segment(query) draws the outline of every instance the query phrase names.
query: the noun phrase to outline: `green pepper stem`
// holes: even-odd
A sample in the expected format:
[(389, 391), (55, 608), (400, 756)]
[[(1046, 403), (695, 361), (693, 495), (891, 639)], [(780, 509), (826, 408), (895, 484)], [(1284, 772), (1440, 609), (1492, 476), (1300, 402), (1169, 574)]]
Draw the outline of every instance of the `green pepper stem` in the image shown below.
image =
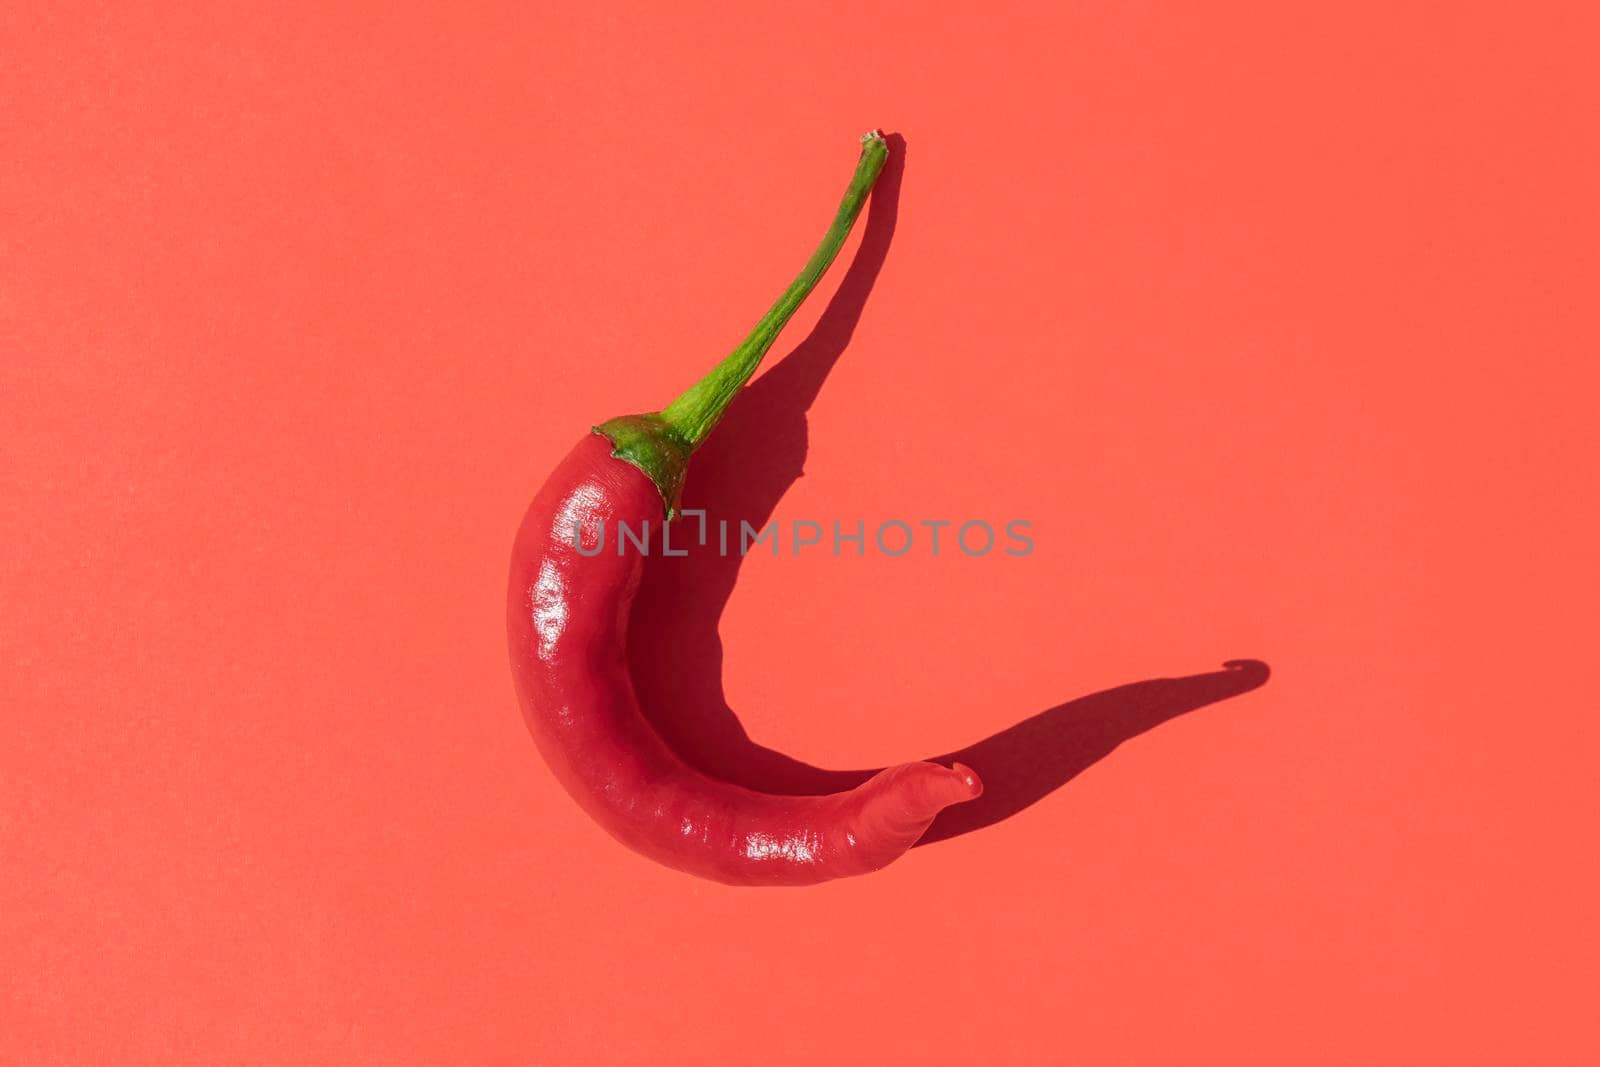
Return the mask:
[(737, 348), (662, 411), (662, 418), (668, 428), (680, 436), (691, 450), (697, 448), (717, 425), (735, 395), (749, 379), (786, 324), (831, 265), (843, 245), (887, 159), (888, 147), (882, 132), (875, 130), (863, 135), (860, 159), (831, 226), (802, 270)]
[(836, 258), (888, 157), (888, 144), (880, 131), (874, 130), (861, 137), (861, 155), (834, 220), (804, 268), (745, 339), (733, 352), (661, 412), (613, 418), (595, 427), (596, 432), (608, 438), (614, 446), (612, 456), (637, 467), (649, 477), (659, 490), (669, 518), (676, 516), (689, 456), (701, 445), (721, 419), (729, 404), (754, 372), (780, 332)]

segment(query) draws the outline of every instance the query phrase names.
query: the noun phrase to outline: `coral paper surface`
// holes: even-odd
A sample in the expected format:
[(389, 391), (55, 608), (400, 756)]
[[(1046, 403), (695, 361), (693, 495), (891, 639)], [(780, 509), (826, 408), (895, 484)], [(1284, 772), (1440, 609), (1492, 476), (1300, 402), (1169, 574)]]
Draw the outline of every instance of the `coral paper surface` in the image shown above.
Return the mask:
[[(1595, 762), (1597, 88), (1592, 4), (892, 4), (836, 5), (19, 5), (0, 17), (0, 1053), (6, 1063), (578, 1063), (1596, 1063)], [(713, 772), (782, 792), (835, 788), (889, 762), (962, 753), (988, 790), (883, 872), (800, 891), (737, 891), (661, 869), (614, 844), (560, 791), (519, 719), (507, 666), (503, 612), (510, 537), (545, 473), (598, 420), (658, 408), (735, 345), (811, 252), (871, 127), (897, 134), (897, 157), (842, 255), (692, 469), (686, 505), (774, 522), (783, 545), (645, 581), (631, 667), (663, 734)], [(999, 538), (984, 555), (949, 540), (976, 521)], [(893, 521), (915, 536), (903, 555), (875, 543)]]

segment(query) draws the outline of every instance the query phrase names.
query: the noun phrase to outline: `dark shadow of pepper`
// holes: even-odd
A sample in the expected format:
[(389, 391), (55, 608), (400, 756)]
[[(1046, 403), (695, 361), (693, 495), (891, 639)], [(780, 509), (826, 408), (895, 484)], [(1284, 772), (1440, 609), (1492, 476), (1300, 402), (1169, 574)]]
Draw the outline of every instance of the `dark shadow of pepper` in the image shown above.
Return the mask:
[[(645, 715), (682, 759), (713, 776), (764, 792), (795, 795), (835, 792), (865, 782), (876, 770), (825, 771), (751, 741), (723, 694), (719, 622), (743, 562), (736, 549), (720, 555), (714, 532), (707, 547), (693, 545), (694, 519), (687, 519), (685, 538), (674, 537), (674, 549), (689, 543), (686, 557), (651, 556), (646, 562), (632, 617), (628, 654), (636, 691)], [(859, 250), (813, 331), (787, 356), (758, 377), (731, 405), (724, 419), (693, 459), (684, 492), (683, 508), (705, 508), (712, 520), (728, 519), (735, 544), (740, 520), (764, 527), (785, 491), (801, 476), (808, 447), (806, 412), (850, 339), (893, 240), (906, 157), (904, 138), (891, 134), (889, 159), (874, 188)], [(1219, 671), (1179, 678), (1145, 680), (1080, 698), (1047, 710), (959, 751), (935, 757), (940, 763), (955, 759), (974, 767), (986, 785), (982, 798), (943, 811), (919, 844), (955, 837), (1010, 817), (1066, 783), (1128, 739), (1178, 715), (1258, 687), (1269, 678), (1266, 663), (1236, 659)]]

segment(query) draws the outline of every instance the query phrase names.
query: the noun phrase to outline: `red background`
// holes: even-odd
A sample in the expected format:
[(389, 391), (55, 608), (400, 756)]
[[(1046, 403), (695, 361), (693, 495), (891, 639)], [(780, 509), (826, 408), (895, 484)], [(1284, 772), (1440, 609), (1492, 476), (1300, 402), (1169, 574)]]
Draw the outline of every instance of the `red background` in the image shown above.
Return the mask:
[[(10, 1062), (911, 1062), (1574, 1062), (1595, 1060), (1595, 477), (1596, 19), (1586, 4), (1225, 4), (702, 6), (359, 10), (17, 5), (4, 16), (0, 153), (0, 624), (5, 722), (0, 764), (0, 1058)], [(739, 891), (688, 879), (627, 854), (582, 817), (539, 763), (511, 697), (501, 614), (509, 538), (541, 477), (594, 420), (661, 405), (738, 339), (809, 252), (872, 125), (905, 137), (899, 185), (774, 349), (837, 355), (798, 432), (792, 404), (778, 448), (806, 471), (776, 502), (776, 519), (1031, 519), (1038, 548), (1028, 559), (757, 557), (743, 567), (720, 623), (727, 702), (756, 743), (822, 768), (861, 768), (962, 747), (1088, 694), (1251, 657), (1272, 666), (1265, 685), (1153, 727), (1080, 721), (980, 770), (994, 788), (1080, 764), (1081, 774), (1010, 818), (918, 850), (878, 875), (801, 891)], [(750, 433), (752, 477), (776, 468)]]

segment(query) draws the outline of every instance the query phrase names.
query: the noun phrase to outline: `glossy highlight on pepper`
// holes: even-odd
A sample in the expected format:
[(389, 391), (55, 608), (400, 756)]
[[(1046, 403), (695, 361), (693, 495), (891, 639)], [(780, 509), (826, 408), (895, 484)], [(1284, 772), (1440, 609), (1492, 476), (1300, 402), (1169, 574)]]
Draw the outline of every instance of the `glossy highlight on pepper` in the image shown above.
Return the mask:
[(720, 882), (745, 885), (801, 885), (870, 872), (905, 854), (945, 807), (980, 796), (982, 783), (966, 766), (913, 762), (887, 768), (853, 790), (814, 797), (765, 794), (707, 776), (681, 760), (660, 738), (640, 710), (624, 654), (628, 617), (645, 559), (642, 552), (594, 553), (603, 528), (638, 527), (675, 515), (688, 461), (839, 251), (887, 157), (888, 145), (880, 132), (864, 135), (860, 160), (833, 223), (804, 269), (739, 347), (662, 412), (612, 419), (579, 441), (538, 491), (515, 539), (508, 590), (507, 617), (512, 671), (524, 716), (537, 746), (560, 783), (591, 817), (623, 844), (665, 865)]

